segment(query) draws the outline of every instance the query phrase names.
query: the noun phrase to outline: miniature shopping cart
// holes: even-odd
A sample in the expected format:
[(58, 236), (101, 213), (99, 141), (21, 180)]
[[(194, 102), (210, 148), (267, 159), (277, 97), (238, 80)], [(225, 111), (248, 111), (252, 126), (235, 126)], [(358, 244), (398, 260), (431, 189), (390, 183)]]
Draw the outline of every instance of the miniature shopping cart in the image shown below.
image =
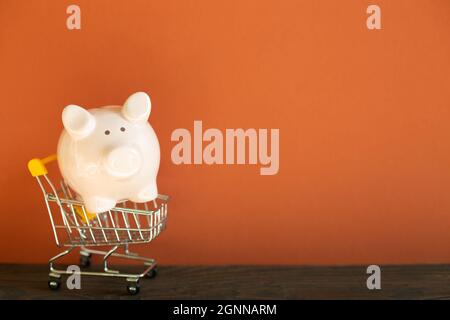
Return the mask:
[[(81, 201), (77, 200), (74, 193), (62, 179), (58, 188), (52, 183), (45, 165), (50, 162), (56, 160), (56, 154), (43, 159), (33, 159), (29, 161), (28, 166), (31, 175), (35, 177), (43, 193), (57, 247), (66, 247), (65, 250), (49, 260), (49, 267), (50, 271), (48, 284), (51, 290), (58, 290), (61, 285), (61, 279), (63, 275), (70, 275), (74, 272), (55, 268), (56, 261), (70, 253), (76, 247), (80, 247), (80, 265), (83, 269), (90, 266), (90, 259), (92, 255), (103, 255), (103, 271), (80, 271), (80, 275), (91, 276), (117, 277), (126, 279), (128, 293), (136, 295), (139, 291), (139, 279), (146, 277), (156, 277), (157, 265), (154, 259), (145, 258), (129, 251), (129, 244), (148, 243), (155, 239), (165, 229), (167, 218), (169, 197), (164, 195), (158, 195), (157, 199), (148, 203), (141, 204), (126, 202), (122, 202), (109, 211), (97, 214), (88, 213)], [(120, 272), (109, 268), (107, 260), (111, 257), (139, 260), (145, 264), (145, 270), (138, 274)], [(101, 245), (109, 249), (105, 251), (98, 250)], [(123, 253), (116, 252), (119, 248), (123, 248)]]

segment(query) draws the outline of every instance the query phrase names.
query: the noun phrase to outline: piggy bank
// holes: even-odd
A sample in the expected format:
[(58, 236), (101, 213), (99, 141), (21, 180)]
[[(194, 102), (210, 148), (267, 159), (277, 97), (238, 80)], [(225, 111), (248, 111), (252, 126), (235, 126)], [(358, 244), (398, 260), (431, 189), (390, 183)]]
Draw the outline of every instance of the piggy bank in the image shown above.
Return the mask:
[(79, 106), (73, 105), (66, 106), (62, 113), (62, 118), (64, 129), (60, 137), (57, 150), (58, 162), (62, 176), (70, 188), (74, 190), (84, 203), (87, 210), (92, 213), (98, 213), (107, 211), (115, 207), (117, 203), (128, 200), (139, 203), (154, 200), (158, 194), (156, 181), (160, 160), (160, 152), (158, 139), (148, 120), (151, 110), (151, 102), (149, 96), (143, 92), (139, 92), (130, 96), (122, 106), (109, 106), (87, 110)]

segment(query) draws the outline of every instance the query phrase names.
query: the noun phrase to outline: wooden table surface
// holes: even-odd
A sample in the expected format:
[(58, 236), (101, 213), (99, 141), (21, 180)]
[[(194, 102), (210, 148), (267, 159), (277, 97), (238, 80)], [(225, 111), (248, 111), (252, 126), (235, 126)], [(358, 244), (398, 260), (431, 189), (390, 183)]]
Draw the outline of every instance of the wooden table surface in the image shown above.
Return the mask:
[(113, 298), (126, 299), (446, 299), (450, 298), (450, 265), (440, 265), (382, 266), (381, 290), (368, 290), (366, 286), (366, 266), (333, 267), (267, 266), (160, 266), (158, 276), (153, 279), (142, 279), (140, 295), (131, 296), (126, 293), (124, 279), (99, 278), (82, 276), (80, 290), (68, 290), (64, 281), (61, 289), (55, 292), (48, 289), (47, 285), (48, 275), (48, 267), (44, 265), (0, 265), (0, 299), (109, 299)]

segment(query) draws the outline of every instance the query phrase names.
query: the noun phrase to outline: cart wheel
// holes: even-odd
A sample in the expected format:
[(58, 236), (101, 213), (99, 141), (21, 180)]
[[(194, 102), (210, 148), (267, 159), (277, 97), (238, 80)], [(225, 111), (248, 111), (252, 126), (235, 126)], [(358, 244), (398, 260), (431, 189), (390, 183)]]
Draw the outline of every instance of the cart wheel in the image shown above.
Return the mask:
[(139, 293), (140, 289), (139, 283), (135, 282), (137, 283), (131, 283), (127, 285), (127, 292), (131, 295), (135, 295)]
[(79, 263), (80, 267), (87, 268), (91, 265), (91, 255), (87, 256), (83, 255), (80, 255), (80, 259)]
[(61, 285), (61, 280), (62, 279), (58, 278), (51, 277), (48, 281), (48, 285), (50, 289), (55, 291), (59, 289)]
[(153, 278), (157, 276), (158, 271), (158, 267), (156, 265), (154, 268), (149, 271), (146, 275), (147, 278)]

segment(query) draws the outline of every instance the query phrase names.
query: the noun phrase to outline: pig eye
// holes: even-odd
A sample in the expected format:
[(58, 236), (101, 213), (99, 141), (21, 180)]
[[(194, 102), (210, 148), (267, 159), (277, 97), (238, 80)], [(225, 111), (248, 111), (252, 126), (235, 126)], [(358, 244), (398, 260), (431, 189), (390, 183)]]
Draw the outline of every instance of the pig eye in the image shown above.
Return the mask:
[(124, 127), (121, 127), (120, 129), (123, 133), (126, 129)]
[(106, 134), (104, 135), (109, 135), (110, 133), (109, 129), (108, 131), (107, 129), (104, 133)]

